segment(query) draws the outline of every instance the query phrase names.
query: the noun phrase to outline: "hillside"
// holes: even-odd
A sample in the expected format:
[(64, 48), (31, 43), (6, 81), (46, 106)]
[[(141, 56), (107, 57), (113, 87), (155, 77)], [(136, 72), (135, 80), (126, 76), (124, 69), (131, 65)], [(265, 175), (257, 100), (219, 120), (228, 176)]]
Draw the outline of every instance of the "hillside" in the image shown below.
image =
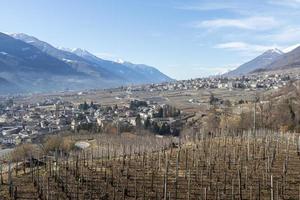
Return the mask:
[[(221, 132), (214, 135), (210, 134), (191, 134), (179, 144), (171, 138), (158, 138), (154, 136), (141, 136), (131, 135), (130, 138), (118, 135), (95, 134), (85, 135), (73, 135), (74, 140), (83, 140), (88, 137), (93, 146), (84, 150), (65, 154), (63, 150), (54, 156), (48, 156), (32, 159), (25, 153), (19, 153), (19, 167), (9, 171), (11, 181), (5, 177), (3, 185), (0, 189), (0, 195), (5, 199), (76, 199), (80, 200), (91, 199), (124, 199), (128, 200), (139, 199), (186, 199), (195, 200), (200, 198), (209, 200), (218, 199), (269, 199), (272, 193), (279, 199), (297, 199), (299, 195), (299, 152), (298, 137), (290, 133), (282, 134), (276, 132), (260, 130), (255, 134), (251, 131), (242, 133), (232, 132)], [(9, 182), (14, 192), (9, 195)], [(59, 135), (65, 141), (66, 137)], [(25, 165), (21, 163), (26, 159)]]

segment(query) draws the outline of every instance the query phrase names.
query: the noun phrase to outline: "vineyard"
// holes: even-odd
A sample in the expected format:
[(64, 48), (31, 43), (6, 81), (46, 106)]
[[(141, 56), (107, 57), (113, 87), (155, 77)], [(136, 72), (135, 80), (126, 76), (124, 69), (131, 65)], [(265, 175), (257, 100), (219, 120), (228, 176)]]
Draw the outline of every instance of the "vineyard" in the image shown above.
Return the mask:
[(184, 200), (201, 199), (300, 199), (300, 144), (299, 135), (288, 133), (284, 134), (261, 130), (236, 133), (220, 131), (213, 134), (205, 134), (200, 131), (196, 133), (191, 133), (179, 139), (166, 137), (162, 138), (151, 135), (134, 137), (125, 139), (120, 136), (104, 135), (91, 135), (95, 141), (94, 145), (82, 151), (75, 151), (69, 154), (56, 150), (52, 156), (42, 156), (29, 159), (15, 166), (10, 163), (7, 172), (1, 171), (0, 199), (37, 199), (54, 200), (73, 199), (77, 200), (88, 199), (180, 199)]

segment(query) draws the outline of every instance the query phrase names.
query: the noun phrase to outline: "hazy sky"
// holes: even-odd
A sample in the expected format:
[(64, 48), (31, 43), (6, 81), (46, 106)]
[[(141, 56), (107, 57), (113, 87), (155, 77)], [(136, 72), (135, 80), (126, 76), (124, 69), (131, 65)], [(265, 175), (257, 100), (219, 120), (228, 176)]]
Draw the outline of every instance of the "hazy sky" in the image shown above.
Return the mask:
[(102, 58), (127, 60), (136, 63), (142, 63), (154, 66), (171, 77), (179, 79), (184, 79), (220, 73), (233, 68), (270, 48), (277, 47), (281, 49), (300, 43), (300, 0), (238, 0), (234, 1), (192, 0), (25, 0), (0, 0), (0, 22), (1, 32), (22, 32), (36, 37), (57, 46), (72, 48), (78, 47), (86, 49)]

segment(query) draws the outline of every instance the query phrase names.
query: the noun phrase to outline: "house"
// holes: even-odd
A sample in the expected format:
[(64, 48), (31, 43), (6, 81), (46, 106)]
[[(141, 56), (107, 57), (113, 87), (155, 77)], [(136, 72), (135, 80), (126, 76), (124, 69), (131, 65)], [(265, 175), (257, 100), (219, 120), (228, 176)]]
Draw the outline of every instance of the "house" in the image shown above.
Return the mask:
[(104, 127), (109, 124), (112, 124), (113, 123), (113, 119), (111, 118), (105, 117), (101, 117), (103, 118), (97, 118), (97, 124), (98, 126), (103, 128)]

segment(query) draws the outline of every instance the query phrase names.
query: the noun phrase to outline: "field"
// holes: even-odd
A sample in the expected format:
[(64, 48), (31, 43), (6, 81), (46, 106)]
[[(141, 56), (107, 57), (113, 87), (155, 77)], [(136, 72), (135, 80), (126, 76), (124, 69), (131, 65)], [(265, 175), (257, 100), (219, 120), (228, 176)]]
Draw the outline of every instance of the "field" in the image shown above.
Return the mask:
[[(10, 182), (6, 177), (1, 189), (2, 199), (298, 199), (300, 195), (300, 159), (299, 136), (294, 134), (282, 134), (266, 131), (233, 133), (220, 131), (213, 134), (206, 134), (199, 131), (185, 134), (179, 141), (175, 138), (159, 138), (152, 135), (142, 136), (130, 135), (126, 137), (106, 135), (72, 136), (77, 140), (91, 141), (91, 147), (83, 151), (76, 151), (69, 155), (65, 155), (57, 151), (54, 157), (48, 157), (44, 159), (40, 159), (40, 163), (32, 161), (26, 166), (19, 167), (18, 172), (14, 170), (7, 174), (11, 177)], [(9, 195), (9, 185), (12, 189)]]
[[(155, 92), (135, 91), (130, 94), (129, 95), (126, 91), (114, 90), (110, 92), (104, 90), (86, 91), (82, 95), (78, 93), (72, 92), (56, 93), (50, 94), (35, 94), (30, 96), (22, 97), (15, 97), (14, 102), (20, 104), (25, 103), (36, 103), (44, 101), (45, 99), (58, 98), (77, 104), (83, 103), (84, 101), (98, 103), (102, 105), (122, 105), (130, 103), (131, 99), (151, 100), (159, 104), (169, 104), (176, 107), (181, 110), (188, 113), (190, 112), (194, 112), (206, 110), (209, 108), (209, 98), (211, 94), (220, 99), (225, 100), (229, 100), (232, 102), (236, 102), (242, 99), (249, 102), (253, 101), (256, 95), (259, 95), (264, 92), (259, 90), (255, 91), (250, 90), (236, 89), (231, 91), (227, 89), (201, 89), (199, 90), (187, 90), (171, 91)], [(200, 103), (192, 103), (188, 101), (191, 99), (195, 99)]]

